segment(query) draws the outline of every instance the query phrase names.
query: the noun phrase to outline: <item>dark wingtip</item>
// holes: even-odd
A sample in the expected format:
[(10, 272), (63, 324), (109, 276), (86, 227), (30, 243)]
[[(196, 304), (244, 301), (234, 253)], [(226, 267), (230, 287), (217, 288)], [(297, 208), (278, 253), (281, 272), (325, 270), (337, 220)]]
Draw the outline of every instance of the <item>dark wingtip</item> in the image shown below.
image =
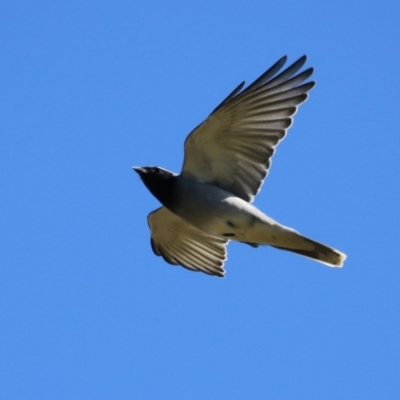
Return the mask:
[(300, 60), (305, 63), (307, 59), (307, 55), (304, 55), (300, 57), (299, 60), (300, 62)]
[(309, 86), (309, 89), (307, 90), (310, 90), (312, 89), (316, 86), (316, 82), (314, 81), (310, 81), (312, 82), (308, 82)]
[(282, 65), (287, 62), (288, 56), (286, 55), (282, 56), (277, 62), (277, 64), (283, 63)]

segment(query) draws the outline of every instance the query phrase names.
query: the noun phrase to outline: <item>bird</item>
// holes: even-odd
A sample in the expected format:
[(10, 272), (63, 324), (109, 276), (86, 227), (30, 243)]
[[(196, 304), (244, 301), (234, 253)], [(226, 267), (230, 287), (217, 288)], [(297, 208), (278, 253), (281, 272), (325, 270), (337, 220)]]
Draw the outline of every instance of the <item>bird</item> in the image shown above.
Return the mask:
[(224, 264), (227, 258), (226, 247), (229, 241), (242, 242), (255, 248), (262, 244), (299, 254), (331, 267), (341, 267), (346, 257), (344, 253), (306, 237), (295, 230), (277, 222), (251, 204), (268, 174), (274, 152), (290, 127), (299, 105), (307, 100), (309, 91), (314, 87), (315, 81), (306, 81), (313, 74), (313, 68), (308, 68), (299, 73), (306, 61), (305, 55), (283, 70), (288, 56), (284, 56), (244, 90), (245, 81), (238, 86), (212, 111), (210, 115), (187, 136), (184, 147), (184, 161), (180, 175), (157, 166), (132, 167), (139, 175), (145, 186), (160, 203), (161, 207), (150, 213), (147, 219), (151, 234), (151, 246), (154, 253), (173, 265), (180, 265), (192, 271), (200, 271), (209, 275), (224, 277), (225, 273)]

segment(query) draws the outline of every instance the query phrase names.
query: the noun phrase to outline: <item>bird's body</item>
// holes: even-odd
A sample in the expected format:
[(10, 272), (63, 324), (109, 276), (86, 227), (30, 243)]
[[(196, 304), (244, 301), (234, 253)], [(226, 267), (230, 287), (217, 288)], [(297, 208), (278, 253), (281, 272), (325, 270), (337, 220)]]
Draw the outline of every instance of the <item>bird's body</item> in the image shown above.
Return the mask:
[(243, 84), (233, 91), (213, 112), (209, 117), (189, 135), (185, 143), (185, 160), (182, 171), (179, 175), (158, 167), (134, 167), (152, 194), (164, 205), (149, 215), (148, 220), (152, 235), (151, 241), (154, 252), (172, 264), (179, 264), (187, 268), (219, 276), (224, 275), (223, 264), (226, 258), (226, 245), (229, 239), (254, 246), (269, 245), (303, 255), (330, 266), (341, 266), (346, 256), (341, 252), (307, 238), (273, 220), (251, 204), (267, 173), (275, 147), (284, 136), (298, 105), (307, 98), (306, 92), (314, 86), (313, 82), (299, 84), (312, 74), (312, 68), (292, 77), (305, 62), (304, 56), (294, 64), (275, 77), (286, 59), (282, 59), (245, 90), (241, 92)]
[(167, 208), (187, 222), (196, 227), (212, 235), (225, 239), (257, 244), (277, 244), (274, 232), (282, 229), (280, 225), (249, 203), (227, 191), (211, 184), (194, 180), (186, 177), (178, 177), (172, 195), (175, 200), (173, 205)]

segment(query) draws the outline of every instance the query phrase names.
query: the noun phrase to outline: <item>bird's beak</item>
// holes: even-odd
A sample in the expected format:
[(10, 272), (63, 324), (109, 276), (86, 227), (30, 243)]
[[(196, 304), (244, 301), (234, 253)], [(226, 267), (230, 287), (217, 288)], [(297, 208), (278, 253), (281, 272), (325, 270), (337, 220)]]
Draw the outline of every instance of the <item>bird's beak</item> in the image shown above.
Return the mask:
[(132, 169), (138, 173), (139, 175), (146, 172), (144, 168), (140, 167), (134, 167), (136, 166), (132, 167)]

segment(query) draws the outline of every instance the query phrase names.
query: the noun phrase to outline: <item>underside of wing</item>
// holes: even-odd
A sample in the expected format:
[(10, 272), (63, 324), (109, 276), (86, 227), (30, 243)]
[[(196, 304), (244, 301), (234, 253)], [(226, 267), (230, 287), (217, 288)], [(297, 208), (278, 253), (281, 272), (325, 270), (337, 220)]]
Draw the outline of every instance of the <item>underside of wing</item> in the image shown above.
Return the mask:
[(224, 189), (247, 201), (251, 202), (259, 190), (271, 164), (271, 159), (277, 145), (284, 137), (292, 122), (292, 118), (296, 112), (299, 105), (307, 99), (307, 92), (316, 84), (312, 82), (303, 83), (313, 72), (312, 67), (297, 74), (306, 61), (307, 57), (303, 56), (281, 73), (277, 74), (286, 62), (286, 57), (282, 58), (253, 83), (241, 92), (243, 84), (240, 85), (212, 112), (210, 116), (189, 135), (185, 143), (185, 157), (182, 174), (190, 175), (205, 182), (211, 183)]
[(164, 207), (162, 207), (149, 214), (148, 219), (149, 226), (151, 230), (151, 245), (153, 250), (156, 255), (161, 256), (169, 263), (175, 265), (180, 265), (190, 270), (203, 272), (207, 274), (223, 277), (225, 272), (223, 266), (226, 259), (226, 248), (227, 240), (214, 237), (198, 229), (187, 223)]

